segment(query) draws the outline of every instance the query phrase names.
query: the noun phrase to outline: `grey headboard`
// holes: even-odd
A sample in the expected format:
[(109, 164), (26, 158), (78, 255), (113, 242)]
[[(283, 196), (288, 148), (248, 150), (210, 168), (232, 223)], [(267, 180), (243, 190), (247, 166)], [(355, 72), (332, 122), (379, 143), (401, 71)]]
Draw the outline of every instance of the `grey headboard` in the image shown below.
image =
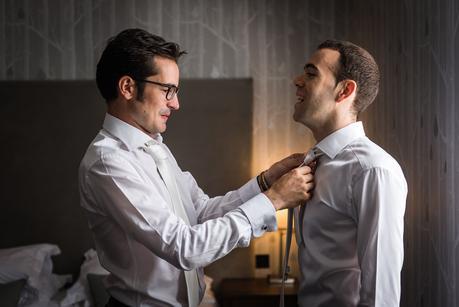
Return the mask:
[[(14, 82), (2, 81), (0, 85), (1, 142), (0, 199), (1, 209), (0, 218), (0, 248), (46, 242), (57, 244), (62, 250), (62, 255), (55, 258), (55, 271), (59, 273), (77, 273), (85, 251), (93, 245), (83, 212), (80, 208), (77, 184), (77, 168), (86, 148), (101, 126), (105, 111), (105, 104), (99, 95), (94, 81), (28, 81)], [(250, 171), (252, 116), (252, 81), (248, 79), (225, 80), (192, 79), (181, 81), (180, 110), (174, 113), (168, 123), (168, 129), (164, 136), (165, 141), (174, 153), (182, 169), (190, 170), (205, 191), (214, 196), (237, 187), (249, 179)]]

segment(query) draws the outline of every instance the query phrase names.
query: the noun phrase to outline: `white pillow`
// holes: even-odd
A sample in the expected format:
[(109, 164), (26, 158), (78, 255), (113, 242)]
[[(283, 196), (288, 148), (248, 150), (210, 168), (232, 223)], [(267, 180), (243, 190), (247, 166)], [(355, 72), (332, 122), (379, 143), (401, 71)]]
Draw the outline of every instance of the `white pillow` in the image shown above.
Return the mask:
[(0, 249), (0, 283), (5, 283), (21, 279), (27, 279), (27, 283), (21, 295), (19, 306), (23, 306), (38, 302), (46, 303), (65, 283), (71, 280), (71, 275), (66, 275), (60, 276), (52, 273), (53, 266), (51, 256), (60, 254), (60, 250), (58, 246), (50, 244), (38, 244), (34, 245), (24, 246), (6, 249)]
[(80, 271), (79, 278), (72, 287), (67, 290), (64, 298), (59, 302), (59, 306), (69, 306), (77, 303), (81, 306), (89, 307), (93, 305), (90, 291), (87, 279), (87, 275), (91, 273), (92, 274), (108, 275), (110, 273), (104, 269), (101, 265), (98, 258), (96, 251), (94, 249), (90, 249), (84, 254), (85, 260), (81, 266)]

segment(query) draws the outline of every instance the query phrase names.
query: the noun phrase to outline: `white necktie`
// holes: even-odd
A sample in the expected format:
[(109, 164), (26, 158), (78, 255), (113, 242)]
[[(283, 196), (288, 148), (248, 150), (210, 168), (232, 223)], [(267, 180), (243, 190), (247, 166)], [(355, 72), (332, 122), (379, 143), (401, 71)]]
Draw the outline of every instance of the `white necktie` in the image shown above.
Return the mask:
[[(190, 225), (189, 219), (184, 208), (177, 184), (172, 172), (169, 158), (166, 152), (158, 142), (151, 141), (146, 143), (145, 142), (146, 150), (154, 159), (159, 172), (164, 182), (170, 196), (172, 209), (176, 216), (180, 218), (188, 225)], [(190, 271), (184, 271), (187, 289), (189, 307), (197, 307), (199, 303), (199, 288), (197, 271), (194, 269)]]
[[(290, 249), (293, 228), (293, 224), (294, 208), (288, 209), (288, 214), (286, 242), (286, 246), (285, 253), (283, 261), (282, 276), (282, 283), (280, 299), (280, 307), (284, 307), (285, 280), (287, 276), (289, 270), (288, 265), (288, 261)], [(303, 163), (299, 167), (307, 165), (318, 159), (323, 154), (318, 147), (313, 147), (306, 155)], [(298, 230), (297, 235), (302, 236), (302, 216), (304, 212), (305, 205), (304, 203), (301, 207), (298, 219), (295, 219), (295, 226)], [(294, 209), (298, 210), (297, 208)]]

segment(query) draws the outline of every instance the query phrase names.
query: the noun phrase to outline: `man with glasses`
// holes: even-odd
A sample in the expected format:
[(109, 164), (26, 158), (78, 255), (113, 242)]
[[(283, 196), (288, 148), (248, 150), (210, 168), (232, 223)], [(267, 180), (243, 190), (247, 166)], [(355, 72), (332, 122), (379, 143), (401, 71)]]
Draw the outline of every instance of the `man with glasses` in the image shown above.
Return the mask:
[(137, 82), (144, 82), (161, 86), (167, 89), (166, 96), (165, 94), (166, 100), (171, 100), (177, 95), (179, 91), (179, 87), (176, 86), (176, 85), (158, 82), (142, 79), (144, 80), (137, 79), (133, 79)]
[(300, 210), (296, 210), (296, 237), (299, 248), (299, 264), (302, 275), (298, 297), (299, 306), (307, 307), (332, 306), (336, 307), (367, 306), (399, 306), (401, 286), (400, 277), (403, 261), (403, 234), (405, 205), (407, 193), (407, 184), (398, 162), (381, 148), (366, 137), (362, 123), (356, 118), (376, 97), (379, 87), (379, 73), (378, 66), (373, 58), (366, 50), (349, 42), (329, 40), (322, 43), (306, 63), (303, 73), (294, 80), (298, 99), (295, 105), (294, 119), (311, 129), (318, 144), (312, 148), (317, 157), (317, 167), (314, 175), (316, 186), (313, 197)]
[(293, 207), (310, 197), (309, 192), (313, 185), (311, 171), (307, 166), (296, 168), (303, 158), (303, 154), (293, 155), (277, 163), (236, 191), (229, 192), (224, 196), (209, 199), (188, 172), (182, 172), (172, 154), (162, 141), (161, 133), (165, 131), (171, 112), (179, 109), (178, 93), (179, 75), (177, 60), (183, 54), (178, 45), (139, 29), (127, 29), (109, 41), (98, 63), (96, 79), (98, 87), (107, 104), (107, 112), (102, 129), (90, 145), (80, 165), (79, 177), (81, 204), (88, 218), (89, 226), (93, 233), (100, 262), (110, 273), (105, 283), (111, 298), (107, 306), (197, 306), (202, 298), (205, 289), (202, 267), (226, 255), (234, 248), (248, 246), (251, 238), (276, 229), (275, 210)]

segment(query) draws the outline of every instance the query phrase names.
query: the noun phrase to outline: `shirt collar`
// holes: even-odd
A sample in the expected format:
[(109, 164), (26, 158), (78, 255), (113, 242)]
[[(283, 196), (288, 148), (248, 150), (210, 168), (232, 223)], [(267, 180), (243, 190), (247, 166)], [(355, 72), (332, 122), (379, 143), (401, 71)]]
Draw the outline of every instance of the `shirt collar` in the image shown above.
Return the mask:
[(158, 133), (152, 138), (144, 132), (120, 119), (111, 115), (107, 113), (105, 117), (103, 125), (103, 129), (110, 133), (124, 143), (128, 148), (130, 150), (145, 146), (145, 143), (150, 142), (155, 142), (162, 143), (162, 136)]
[(317, 147), (331, 159), (334, 159), (337, 154), (346, 146), (356, 139), (365, 136), (363, 125), (361, 121), (359, 121), (348, 125), (334, 132), (326, 137), (315, 146)]

